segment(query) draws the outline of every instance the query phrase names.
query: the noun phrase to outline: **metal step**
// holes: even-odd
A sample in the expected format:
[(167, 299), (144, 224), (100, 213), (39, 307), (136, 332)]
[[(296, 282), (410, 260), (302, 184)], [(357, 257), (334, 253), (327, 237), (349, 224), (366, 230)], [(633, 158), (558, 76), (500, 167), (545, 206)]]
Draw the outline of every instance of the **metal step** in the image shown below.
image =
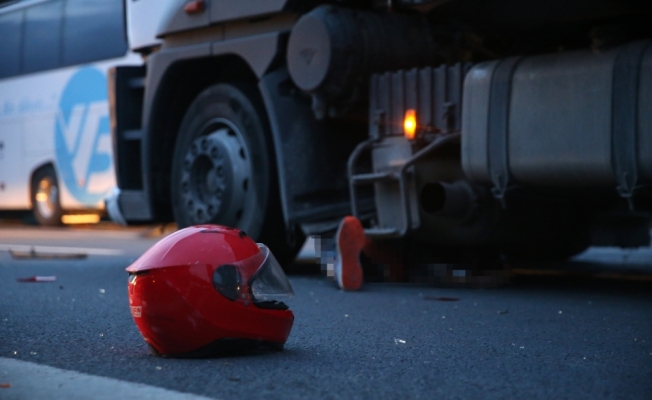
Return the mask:
[(351, 176), (351, 182), (354, 184), (366, 184), (371, 183), (382, 180), (398, 179), (398, 177), (395, 173), (391, 172), (379, 172), (381, 173), (376, 173), (360, 174)]
[(380, 238), (386, 238), (397, 237), (401, 234), (397, 228), (369, 228), (364, 230), (367, 237)]

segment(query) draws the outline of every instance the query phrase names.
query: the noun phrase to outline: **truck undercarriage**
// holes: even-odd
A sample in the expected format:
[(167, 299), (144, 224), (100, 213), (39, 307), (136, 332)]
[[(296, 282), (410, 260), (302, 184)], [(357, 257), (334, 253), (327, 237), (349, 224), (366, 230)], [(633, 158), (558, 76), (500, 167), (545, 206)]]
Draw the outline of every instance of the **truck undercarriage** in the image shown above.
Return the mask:
[(204, 11), (195, 15), (177, 5), (161, 32), (162, 46), (140, 49), (148, 55), (147, 68), (117, 68), (113, 77), (113, 124), (119, 195), (114, 200), (126, 221), (176, 220), (181, 226), (206, 222), (225, 223), (243, 228), (255, 238), (293, 253), (301, 236), (332, 232), (343, 215), (354, 214), (365, 223), (367, 236), (380, 240), (405, 240), (423, 246), (494, 249), (517, 259), (566, 258), (593, 244), (631, 247), (649, 244), (652, 171), (652, 60), (650, 13), (644, 1), (526, 1), (508, 0), (277, 2), (243, 8), (225, 0), (201, 1)]

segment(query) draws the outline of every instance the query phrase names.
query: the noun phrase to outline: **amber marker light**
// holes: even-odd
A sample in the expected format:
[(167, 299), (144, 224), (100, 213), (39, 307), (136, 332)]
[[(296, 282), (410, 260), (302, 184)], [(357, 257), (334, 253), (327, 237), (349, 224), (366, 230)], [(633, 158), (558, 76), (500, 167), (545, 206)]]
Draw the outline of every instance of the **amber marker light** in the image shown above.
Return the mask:
[(63, 215), (61, 219), (62, 223), (67, 224), (95, 224), (100, 222), (100, 215), (96, 214), (71, 214), (69, 215)]
[(405, 111), (404, 125), (403, 123), (404, 131), (404, 135), (408, 140), (412, 140), (415, 138), (416, 134), (417, 127), (416, 112), (414, 109), (409, 109)]

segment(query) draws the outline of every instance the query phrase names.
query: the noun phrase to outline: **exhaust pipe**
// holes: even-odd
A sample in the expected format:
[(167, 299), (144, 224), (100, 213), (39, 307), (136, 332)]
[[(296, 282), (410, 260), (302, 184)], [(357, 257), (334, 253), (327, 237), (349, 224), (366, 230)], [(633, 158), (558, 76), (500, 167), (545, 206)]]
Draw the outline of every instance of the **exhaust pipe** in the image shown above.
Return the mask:
[(462, 220), (471, 216), (476, 207), (476, 195), (474, 190), (468, 182), (464, 181), (456, 181), (451, 183), (439, 182), (427, 182), (422, 188), (419, 197), (422, 208), (428, 213), (435, 214), (439, 216)]

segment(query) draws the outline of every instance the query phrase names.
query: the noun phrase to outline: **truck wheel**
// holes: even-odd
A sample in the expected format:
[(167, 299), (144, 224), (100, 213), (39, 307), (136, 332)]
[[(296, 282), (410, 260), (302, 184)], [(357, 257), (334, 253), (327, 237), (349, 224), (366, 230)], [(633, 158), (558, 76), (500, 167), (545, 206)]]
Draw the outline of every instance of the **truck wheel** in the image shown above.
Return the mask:
[(63, 213), (60, 202), (59, 189), (58, 181), (54, 170), (50, 165), (37, 171), (33, 176), (31, 186), (31, 201), (33, 213), (36, 219), (40, 225), (53, 226), (61, 225), (61, 217)]
[(273, 146), (264, 108), (256, 93), (253, 85), (216, 84), (201, 92), (190, 106), (182, 122), (173, 155), (171, 193), (174, 217), (180, 228), (192, 225), (210, 223), (240, 228), (255, 240), (266, 243), (281, 263), (291, 261), (303, 242), (298, 239), (293, 247), (287, 244), (278, 188)]

